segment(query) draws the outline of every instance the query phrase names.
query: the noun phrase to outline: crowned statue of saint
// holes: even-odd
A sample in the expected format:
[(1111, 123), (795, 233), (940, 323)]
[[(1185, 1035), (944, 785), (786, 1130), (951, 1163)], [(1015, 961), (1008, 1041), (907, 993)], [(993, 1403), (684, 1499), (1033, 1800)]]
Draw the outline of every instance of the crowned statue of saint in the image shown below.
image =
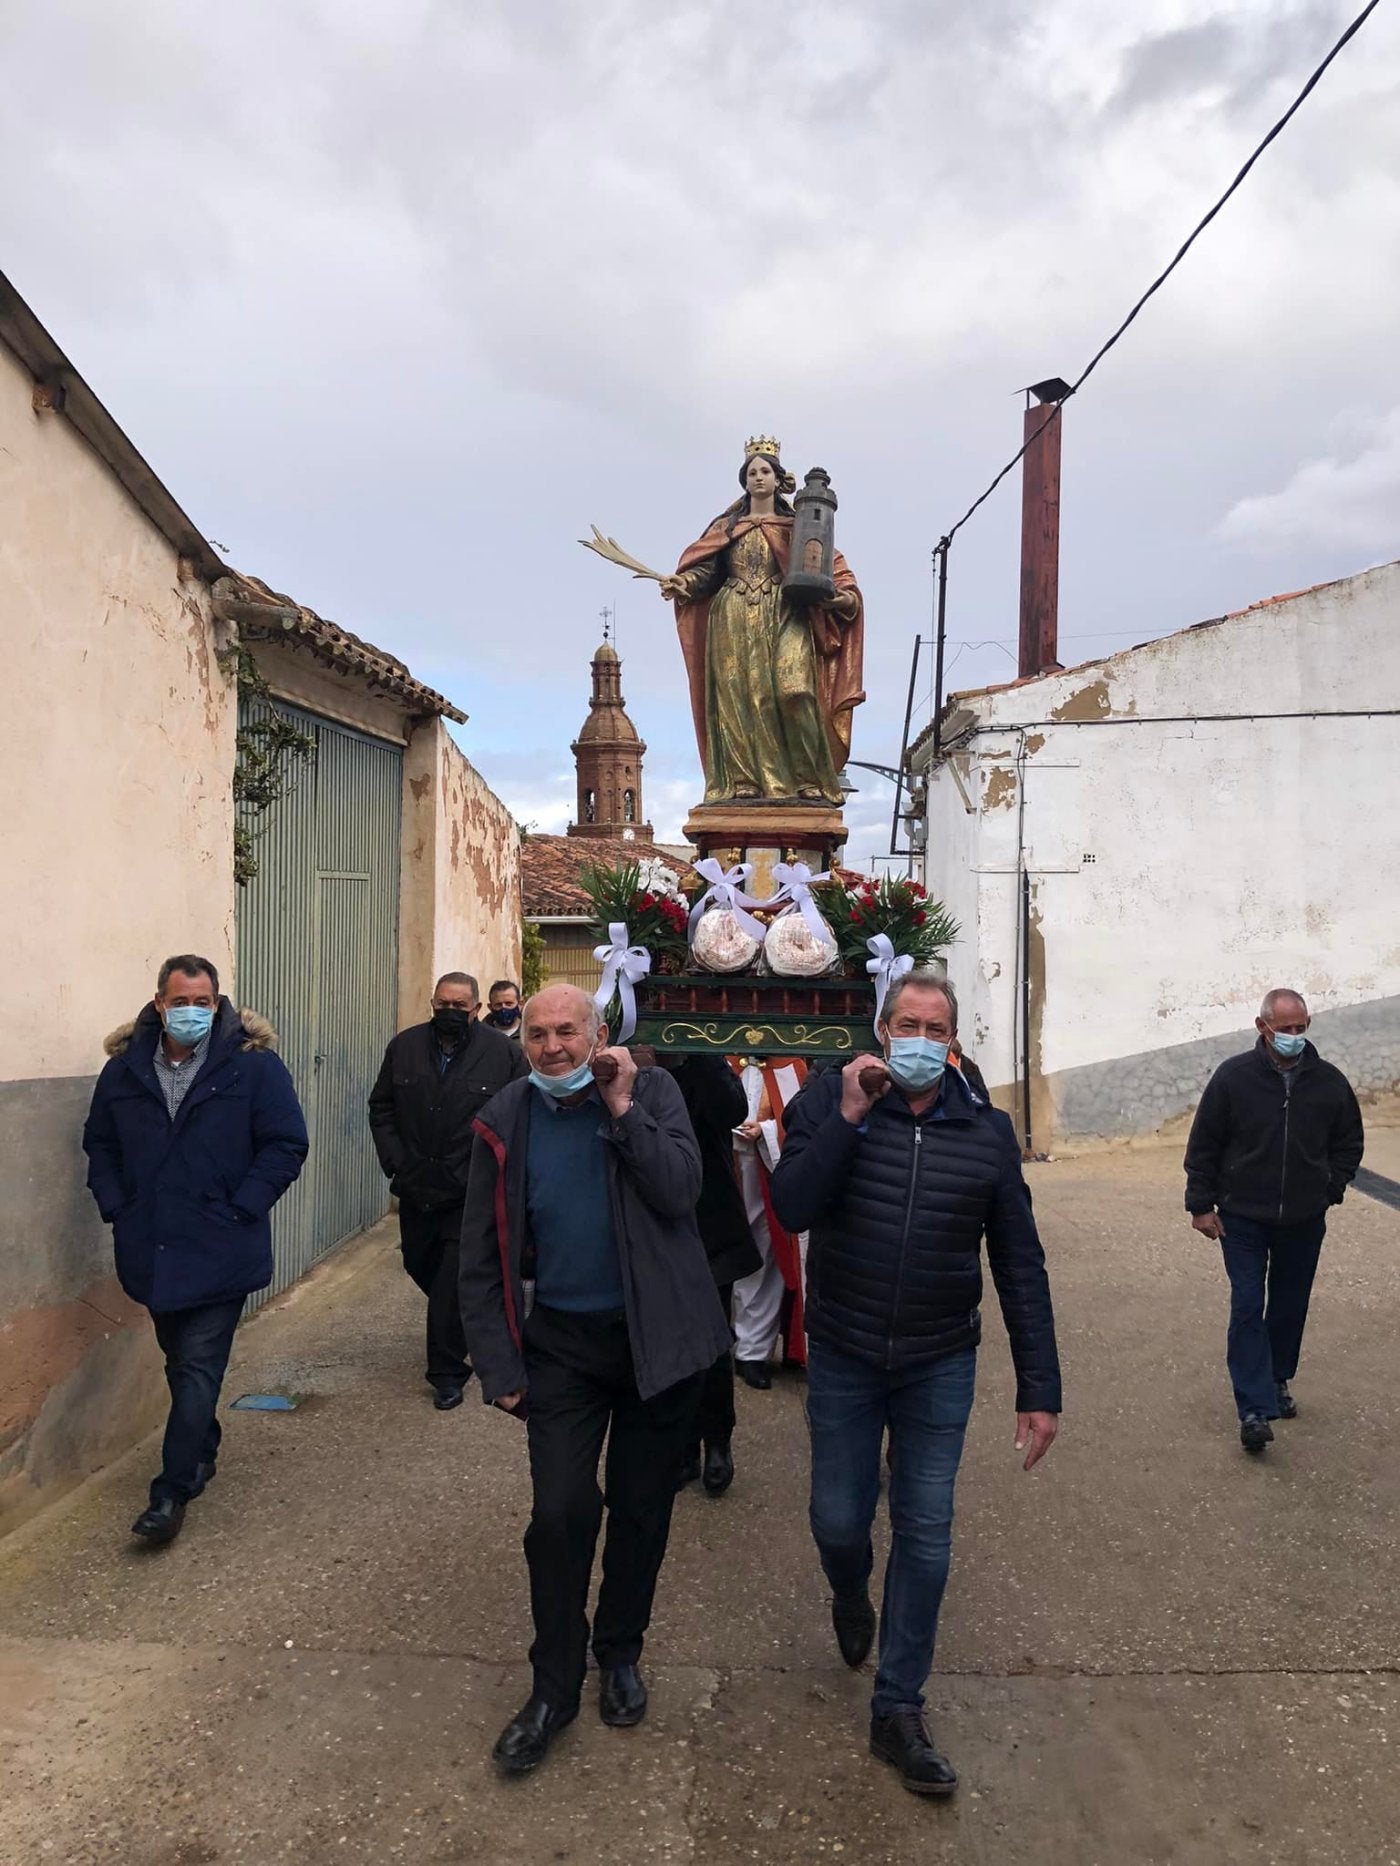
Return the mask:
[[(785, 587), (792, 565), (795, 479), (783, 468), (778, 440), (764, 434), (748, 440), (739, 474), (740, 496), (709, 523), (669, 577), (648, 571), (596, 531), (588, 546), (658, 582), (664, 599), (674, 604), (705, 784), (704, 805), (759, 803), (837, 807), (842, 803), (840, 775), (849, 754), (853, 709), (862, 702), (863, 606), (860, 591), (843, 557), (828, 543), (828, 573), (815, 600), (807, 588)], [(815, 580), (794, 575), (794, 586)]]

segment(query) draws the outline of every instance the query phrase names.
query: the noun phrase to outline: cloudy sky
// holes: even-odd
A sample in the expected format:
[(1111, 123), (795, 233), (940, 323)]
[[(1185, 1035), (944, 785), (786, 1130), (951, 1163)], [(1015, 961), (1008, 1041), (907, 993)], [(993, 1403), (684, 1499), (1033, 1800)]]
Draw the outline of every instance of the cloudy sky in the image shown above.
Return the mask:
[[(1079, 370), (1294, 94), (1361, 0), (810, 0), (801, 9), (701, 0), (243, 0), (234, 8), (159, 0), (9, 0), (0, 11), (0, 60), (12, 78), (0, 127), (0, 263), (187, 509), (233, 562), (396, 653), (471, 714), (462, 743), (523, 820), (562, 829), (573, 797), (568, 743), (582, 721), (600, 609), (615, 604), (629, 709), (649, 743), (647, 805), (660, 833), (673, 834), (700, 787), (671, 616), (654, 592), (577, 548), (592, 522), (662, 569), (731, 497), (745, 437), (776, 433), (791, 469), (825, 464), (840, 496), (839, 538), (867, 596), (867, 691), (853, 755), (895, 760), (913, 640), (930, 627), (930, 549), (1020, 443), (1020, 384)], [(1400, 5), (1383, 6), (1161, 296), (1065, 413), (1061, 657), (1074, 662), (1400, 553), (1400, 392), (1393, 363), (1400, 284)], [(975, 685), (1013, 672), (1020, 510), (1013, 482), (958, 537), (949, 594), (951, 685)], [(887, 847), (890, 787), (860, 772), (849, 860)]]

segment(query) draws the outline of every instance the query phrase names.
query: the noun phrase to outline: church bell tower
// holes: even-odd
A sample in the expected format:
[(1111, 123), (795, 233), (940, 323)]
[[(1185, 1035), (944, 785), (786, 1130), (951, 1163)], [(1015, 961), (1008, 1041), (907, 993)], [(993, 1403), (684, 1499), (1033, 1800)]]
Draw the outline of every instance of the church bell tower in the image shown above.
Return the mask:
[(572, 748), (577, 773), (577, 815), (566, 833), (581, 838), (634, 840), (649, 845), (654, 839), (653, 827), (644, 820), (642, 796), (642, 761), (646, 748), (626, 712), (621, 689), (621, 660), (610, 641), (606, 639), (598, 646), (591, 663), (592, 689), (589, 713)]

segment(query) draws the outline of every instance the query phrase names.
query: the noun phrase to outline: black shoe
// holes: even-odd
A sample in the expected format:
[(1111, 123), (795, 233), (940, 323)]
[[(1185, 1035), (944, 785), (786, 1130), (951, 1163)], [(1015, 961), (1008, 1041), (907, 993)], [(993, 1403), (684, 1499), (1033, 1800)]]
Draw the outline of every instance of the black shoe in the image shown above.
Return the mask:
[(752, 1389), (764, 1391), (771, 1389), (771, 1375), (768, 1362), (735, 1359), (735, 1370), (741, 1380)]
[(904, 1787), (914, 1793), (930, 1796), (948, 1796), (955, 1790), (958, 1778), (950, 1763), (931, 1743), (920, 1712), (910, 1710), (895, 1712), (887, 1717), (872, 1716), (870, 1728), (870, 1750), (873, 1755), (897, 1768)]
[(462, 1385), (446, 1381), (434, 1382), (434, 1408), (441, 1411), (451, 1410), (461, 1405), (464, 1398), (464, 1390)]
[(675, 1485), (677, 1492), (701, 1478), (701, 1451), (698, 1446), (686, 1454), (677, 1470)]
[(132, 1524), (131, 1533), (151, 1545), (157, 1546), (169, 1543), (180, 1533), (187, 1505), (168, 1496), (150, 1505)]
[(1243, 1447), (1251, 1455), (1260, 1455), (1267, 1444), (1273, 1441), (1274, 1435), (1268, 1420), (1261, 1414), (1253, 1413), (1248, 1415), (1242, 1420), (1240, 1428), (1240, 1440)]
[(600, 1669), (599, 1713), (603, 1724), (615, 1727), (630, 1727), (640, 1722), (646, 1713), (648, 1701), (647, 1688), (636, 1665), (630, 1664)]
[(1287, 1381), (1278, 1381), (1276, 1385), (1277, 1397), (1277, 1416), (1287, 1421), (1297, 1417), (1297, 1405), (1291, 1394)]
[(846, 1664), (853, 1668), (859, 1667), (869, 1655), (876, 1631), (876, 1614), (867, 1589), (862, 1588), (859, 1593), (846, 1596), (834, 1596), (832, 1603), (832, 1621), (841, 1655)]
[(731, 1486), (735, 1474), (732, 1453), (728, 1442), (716, 1442), (706, 1446), (703, 1474), (703, 1487), (707, 1494), (714, 1496), (722, 1495)]
[(511, 1776), (523, 1775), (535, 1769), (544, 1758), (553, 1738), (577, 1716), (576, 1708), (566, 1712), (557, 1710), (540, 1697), (533, 1694), (501, 1734), (492, 1750), (492, 1757), (502, 1773)]

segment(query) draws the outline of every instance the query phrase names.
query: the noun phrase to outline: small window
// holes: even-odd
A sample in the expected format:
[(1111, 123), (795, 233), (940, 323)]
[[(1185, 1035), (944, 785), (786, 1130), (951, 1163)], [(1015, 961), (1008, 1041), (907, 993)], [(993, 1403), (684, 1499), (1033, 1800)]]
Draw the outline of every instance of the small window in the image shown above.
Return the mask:
[(596, 819), (596, 805), (595, 792), (591, 789), (585, 789), (583, 796), (583, 815), (585, 823), (592, 824)]
[(636, 823), (636, 805), (635, 794), (633, 790), (627, 788), (624, 792), (623, 805), (623, 814), (624, 822), (628, 824)]

